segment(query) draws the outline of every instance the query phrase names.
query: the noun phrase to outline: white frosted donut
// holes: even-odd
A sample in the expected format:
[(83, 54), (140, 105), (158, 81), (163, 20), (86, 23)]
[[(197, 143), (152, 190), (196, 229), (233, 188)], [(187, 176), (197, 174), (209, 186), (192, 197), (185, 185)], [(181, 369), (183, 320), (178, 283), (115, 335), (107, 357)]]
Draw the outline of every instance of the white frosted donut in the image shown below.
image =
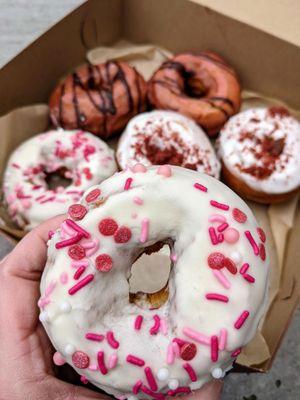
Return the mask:
[(210, 142), (205, 133), (193, 120), (178, 113), (170, 111), (153, 111), (140, 114), (130, 120), (120, 139), (116, 155), (118, 163), (122, 169), (134, 165), (138, 162), (142, 163), (147, 166), (166, 164), (176, 165), (206, 173), (219, 179), (220, 171), (220, 163)]
[[(5, 171), (3, 183), (4, 199), (7, 205), (9, 214), (19, 227), (29, 230), (43, 221), (56, 215), (66, 212), (69, 205), (79, 200), (86, 189), (91, 186), (99, 183), (116, 172), (117, 168), (114, 158), (114, 152), (102, 140), (87, 132), (79, 131), (65, 131), (61, 129), (54, 131), (49, 131), (35, 136), (24, 142), (14, 151), (10, 157)], [(72, 181), (68, 187), (59, 186), (50, 190), (46, 180), (47, 175), (57, 172), (64, 177)]]
[[(189, 392), (198, 388), (211, 379), (223, 377), (239, 353), (241, 348), (253, 338), (265, 307), (269, 267), (264, 244), (266, 238), (248, 207), (239, 197), (223, 184), (210, 176), (179, 167), (161, 166), (147, 169), (139, 163), (132, 169), (117, 174), (87, 191), (82, 200), (82, 219), (75, 222), (71, 213), (49, 242), (48, 258), (41, 284), (40, 319), (57, 351), (55, 358), (68, 362), (86, 380), (116, 396), (163, 399), (165, 394), (172, 395)], [(141, 308), (129, 301), (129, 280), (132, 263), (149, 246), (162, 241), (170, 244), (171, 272), (169, 279), (169, 299), (158, 309), (153, 310), (150, 306)]]
[(296, 119), (289, 115), (288, 111), (281, 107), (273, 107), (269, 108), (257, 108), (249, 109), (230, 118), (221, 131), (219, 141), (219, 154), (226, 168), (236, 177), (246, 183), (247, 186), (257, 191), (272, 194), (280, 194), (289, 192), (297, 189), (300, 185), (300, 124)]

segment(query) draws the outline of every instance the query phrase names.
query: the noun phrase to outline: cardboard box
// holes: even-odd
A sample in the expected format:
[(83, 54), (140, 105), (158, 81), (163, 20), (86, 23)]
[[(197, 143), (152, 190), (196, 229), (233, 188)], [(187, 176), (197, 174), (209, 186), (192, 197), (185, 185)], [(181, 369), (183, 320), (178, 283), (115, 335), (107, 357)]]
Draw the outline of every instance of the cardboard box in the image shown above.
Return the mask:
[[(49, 30), (0, 70), (0, 85), (2, 96), (0, 106), (0, 116), (17, 107), (37, 103), (46, 103), (55, 83), (67, 72), (85, 60), (87, 50), (104, 44), (108, 45), (122, 38), (135, 43), (153, 43), (166, 48), (173, 52), (209, 49), (220, 53), (239, 71), (244, 87), (281, 99), (296, 109), (300, 102), (300, 75), (298, 69), (300, 62), (300, 48), (296, 45), (283, 40), (248, 24), (226, 16), (220, 12), (220, 1), (215, 0), (211, 2), (218, 11), (194, 1), (184, 0), (89, 0)], [(290, 234), (286, 251), (286, 259), (281, 282), (281, 289), (268, 312), (262, 331), (270, 349), (271, 357), (261, 365), (251, 365), (251, 370), (260, 371), (267, 371), (271, 365), (298, 301), (300, 284), (297, 261), (300, 257), (300, 247), (297, 242), (300, 230), (300, 208), (297, 209), (296, 223)]]

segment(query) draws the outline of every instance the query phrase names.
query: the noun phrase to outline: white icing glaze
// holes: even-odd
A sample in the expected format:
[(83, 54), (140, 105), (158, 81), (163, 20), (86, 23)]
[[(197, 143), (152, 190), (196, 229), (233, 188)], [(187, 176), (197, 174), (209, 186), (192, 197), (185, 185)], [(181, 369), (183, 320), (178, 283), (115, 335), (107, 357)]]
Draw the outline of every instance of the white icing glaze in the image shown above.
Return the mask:
[[(119, 164), (122, 169), (140, 162), (147, 166), (153, 165), (152, 159), (147, 150), (147, 143), (153, 152), (157, 149), (155, 156), (156, 163), (162, 164), (167, 162), (173, 164), (162, 155), (162, 162), (158, 162), (158, 152), (170, 152), (167, 157), (174, 154), (178, 160), (175, 164), (185, 167), (189, 165), (199, 172), (204, 172), (219, 179), (220, 171), (220, 163), (210, 142), (205, 133), (193, 120), (175, 112), (169, 111), (152, 111), (140, 114), (130, 120), (120, 139), (116, 155)], [(180, 163), (180, 157), (183, 157)]]
[[(218, 144), (220, 157), (228, 170), (239, 179), (243, 181), (251, 188), (255, 190), (267, 193), (276, 194), (285, 193), (298, 188), (300, 184), (300, 123), (294, 118), (290, 116), (282, 116), (279, 114), (272, 115), (267, 108), (256, 108), (249, 109), (230, 118), (221, 131)], [(263, 167), (263, 163), (266, 158), (259, 156), (263, 145), (259, 142), (266, 140), (266, 138), (280, 143), (280, 139), (284, 139), (284, 146), (282, 152), (275, 160), (273, 172), (268, 176), (260, 179), (247, 172), (240, 170), (239, 165), (243, 168), (256, 167)]]
[[(77, 262), (72, 261), (68, 253), (70, 247), (56, 248), (57, 243), (65, 240), (59, 228), (49, 242), (48, 258), (41, 282), (41, 298), (38, 305), (45, 311), (50, 312), (50, 317), (42, 322), (54, 346), (79, 373), (85, 375), (90, 382), (107, 392), (116, 396), (129, 395), (135, 383), (140, 380), (148, 387), (144, 367), (150, 367), (160, 393), (167, 393), (177, 380), (180, 388), (197, 389), (212, 378), (212, 373), (218, 367), (224, 372), (233, 361), (232, 353), (249, 342), (254, 336), (266, 304), (269, 267), (268, 255), (265, 261), (255, 253), (244, 233), (249, 230), (258, 246), (262, 246), (257, 229), (257, 222), (247, 205), (224, 184), (207, 175), (178, 167), (151, 167), (147, 172), (121, 171), (99, 185), (90, 188), (83, 198), (82, 204), (89, 210), (82, 220), (76, 222), (79, 227), (85, 229), (91, 236), (78, 242), (81, 246), (95, 238), (99, 239), (100, 245), (91, 255)], [(169, 300), (158, 309), (140, 308), (129, 301), (129, 282), (131, 265), (144, 248), (169, 237), (174, 242), (170, 254), (176, 254), (169, 280)], [(241, 265), (237, 265), (238, 272), (234, 274), (222, 265), (221, 272), (231, 287), (225, 288), (215, 276), (215, 270), (208, 266), (208, 258), (211, 253), (220, 252), (228, 257), (234, 251), (243, 254), (243, 262), (249, 263), (248, 274), (256, 279), (252, 284), (239, 272)], [(234, 244), (224, 241), (212, 246), (208, 230), (212, 226), (216, 230), (225, 221), (240, 232), (240, 239)], [(175, 337), (196, 345), (197, 353), (191, 360), (185, 361), (176, 354), (172, 363), (168, 362), (167, 352)], [(72, 276), (81, 263), (87, 267), (78, 281), (92, 275), (94, 279), (71, 296), (68, 292), (77, 282)], [(227, 330), (227, 338), (223, 350), (218, 350), (217, 361), (211, 358), (211, 336), (221, 337), (221, 330)], [(105, 365), (114, 353), (118, 358), (117, 364), (104, 375), (93, 366), (98, 365), (97, 354), (103, 350)], [(111, 330), (120, 346), (116, 349), (111, 347), (107, 339), (97, 342), (85, 339), (85, 335), (90, 332), (105, 336)], [(71, 349), (88, 354), (90, 368), (80, 369), (72, 363)], [(106, 236), (99, 232), (99, 223), (107, 218), (112, 218), (119, 226), (114, 235)], [(96, 258), (102, 254), (110, 254), (113, 264), (110, 272), (102, 272), (96, 268)], [(150, 333), (156, 315), (166, 322), (167, 330), (164, 335), (159, 329), (155, 335)], [(119, 229), (129, 228), (132, 236), (126, 243), (115, 243)], [(201, 333), (209, 341), (205, 344), (199, 343), (187, 335), (187, 327)], [(145, 360), (145, 365), (141, 367), (128, 363), (125, 358), (130, 354)], [(218, 293), (228, 297), (228, 303), (206, 299), (207, 293)], [(193, 383), (183, 366), (187, 363), (193, 367), (198, 379)], [(248, 317), (238, 330), (234, 325), (244, 310), (250, 312)], [(236, 207), (248, 216), (244, 223), (237, 222), (234, 211)], [(230, 210), (219, 209), (211, 205), (211, 199), (228, 205)], [(133, 328), (137, 315), (144, 316), (140, 331)], [(62, 313), (60, 307), (66, 300), (71, 306), (70, 313)], [(60, 284), (61, 273), (68, 273), (68, 284)], [(217, 214), (222, 216), (222, 221), (209, 222), (210, 216)], [(138, 398), (147, 398), (146, 394), (139, 390)], [(142, 205), (134, 202), (136, 196), (143, 200)], [(195, 182), (203, 185), (201, 190), (194, 188)], [(128, 190), (124, 190), (128, 179), (132, 179)], [(90, 204), (85, 200), (98, 193)], [(131, 213), (136, 213), (137, 217), (133, 219)]]
[[(4, 176), (3, 188), (5, 200), (8, 206), (8, 211), (13, 220), (22, 228), (29, 230), (43, 221), (53, 216), (66, 212), (69, 205), (80, 200), (83, 193), (88, 187), (99, 183), (116, 172), (117, 168), (114, 158), (114, 152), (102, 140), (87, 132), (79, 131), (66, 131), (61, 130), (51, 131), (37, 135), (22, 143), (12, 154), (9, 159)], [(52, 173), (61, 168), (67, 168), (65, 177), (71, 179), (71, 183), (67, 188), (59, 187), (54, 190), (50, 190), (47, 185), (44, 172)]]

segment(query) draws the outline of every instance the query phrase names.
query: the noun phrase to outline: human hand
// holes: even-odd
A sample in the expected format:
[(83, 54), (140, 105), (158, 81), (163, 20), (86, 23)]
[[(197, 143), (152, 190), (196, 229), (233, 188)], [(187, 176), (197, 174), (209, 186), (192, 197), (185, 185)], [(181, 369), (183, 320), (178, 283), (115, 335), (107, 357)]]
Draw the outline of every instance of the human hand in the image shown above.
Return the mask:
[[(53, 350), (45, 331), (39, 322), (37, 302), (40, 296), (39, 285), (47, 255), (47, 244), (49, 230), (55, 230), (63, 220), (64, 216), (58, 216), (40, 225), (25, 236), (15, 248), (0, 264), (0, 400), (77, 400), (108, 399), (108, 396), (97, 393), (91, 390), (64, 382), (55, 377), (52, 360)], [(222, 385), (221, 381), (214, 381), (205, 385), (201, 390), (183, 397), (182, 400), (217, 400), (220, 396)]]

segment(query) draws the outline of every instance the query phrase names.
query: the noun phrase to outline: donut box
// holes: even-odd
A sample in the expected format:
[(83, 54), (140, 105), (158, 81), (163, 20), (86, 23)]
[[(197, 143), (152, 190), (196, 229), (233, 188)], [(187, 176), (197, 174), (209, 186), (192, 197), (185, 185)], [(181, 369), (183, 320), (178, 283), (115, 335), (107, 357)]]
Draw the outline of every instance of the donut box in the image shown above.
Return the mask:
[[(0, 85), (2, 96), (0, 107), (0, 138), (1, 147), (0, 160), (0, 174), (1, 178), (8, 157), (14, 148), (24, 140), (47, 129), (49, 122), (47, 103), (51, 91), (60, 78), (85, 61), (87, 53), (100, 46), (108, 47), (122, 38), (132, 43), (155, 44), (173, 53), (189, 50), (212, 49), (225, 56), (239, 72), (244, 87), (248, 89), (285, 102), (292, 108), (299, 108), (300, 97), (299, 93), (300, 79), (296, 66), (300, 64), (300, 49), (296, 46), (223, 14), (194, 1), (182, 0), (163, 0), (156, 2), (145, 0), (107, 0), (103, 1), (89, 0), (62, 20), (16, 57), (0, 71)], [(238, 358), (238, 366), (240, 370), (265, 372), (270, 368), (297, 303), (300, 283), (297, 274), (298, 265), (294, 261), (300, 259), (300, 251), (297, 242), (300, 231), (300, 209), (296, 209), (294, 218), (291, 212), (291, 206), (284, 204), (278, 212), (285, 218), (293, 221), (291, 230), (285, 220), (279, 228), (284, 235), (288, 235), (284, 251), (284, 262), (271, 283), (275, 298), (269, 308), (260, 330), (265, 343), (259, 341), (248, 347), (242, 356)], [(20, 237), (24, 233), (13, 228), (2, 209), (1, 217), (6, 227), (4, 237), (7, 233), (14, 237)], [(262, 219), (268, 218), (268, 210), (266, 206), (259, 206), (257, 212)], [(284, 71), (284, 77), (281, 85), (278, 79)], [(259, 361), (255, 354), (262, 355)], [(55, 63), (48, 62), (55, 58)]]

